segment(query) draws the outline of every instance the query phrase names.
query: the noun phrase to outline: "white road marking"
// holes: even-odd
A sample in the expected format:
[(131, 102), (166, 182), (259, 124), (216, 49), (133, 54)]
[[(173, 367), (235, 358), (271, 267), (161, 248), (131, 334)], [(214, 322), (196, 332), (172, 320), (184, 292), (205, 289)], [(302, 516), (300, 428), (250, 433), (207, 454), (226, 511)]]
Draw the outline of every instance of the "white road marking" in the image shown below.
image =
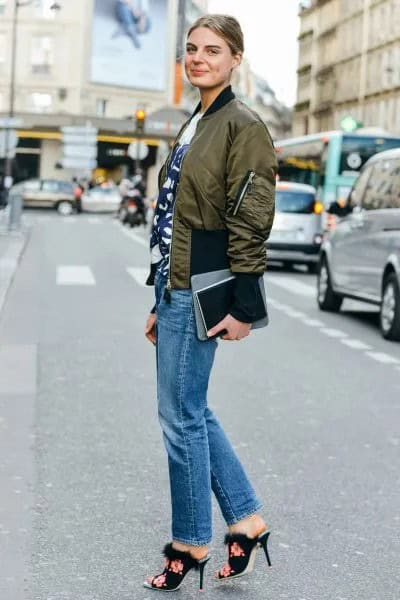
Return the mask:
[(91, 224), (98, 224), (102, 223), (102, 219), (99, 217), (97, 216), (87, 217), (87, 222)]
[(56, 276), (57, 285), (95, 285), (96, 281), (91, 270), (88, 266), (58, 266), (57, 269), (57, 278)]
[(400, 360), (399, 360), (392, 356), (385, 353), (379, 352), (366, 352), (366, 355), (375, 360), (384, 364), (391, 364), (398, 365), (400, 364)]
[(145, 287), (146, 285), (146, 281), (149, 273), (149, 269), (136, 267), (127, 267), (127, 271), (137, 283), (141, 286)]
[(133, 233), (135, 232), (130, 231), (122, 226), (120, 226), (120, 231), (125, 235), (130, 238), (134, 241), (143, 246), (149, 249), (149, 241), (144, 239), (140, 235)]
[(267, 274), (266, 278), (267, 284), (272, 284), (280, 287), (295, 294), (308, 297), (316, 297), (316, 289), (314, 286), (308, 285), (296, 279), (282, 276), (275, 277)]
[(325, 328), (321, 329), (321, 332), (330, 337), (337, 338), (347, 337), (347, 335), (345, 332), (335, 329), (328, 328)]
[(351, 348), (359, 350), (371, 350), (371, 346), (370, 346), (359, 340), (355, 339), (342, 339), (341, 342), (342, 343)]
[(63, 216), (62, 219), (63, 222), (66, 223), (71, 224), (76, 223), (77, 218), (76, 217), (68, 216)]
[(300, 319), (306, 318), (306, 315), (303, 313), (294, 309), (290, 309), (285, 311), (288, 316), (295, 318), (302, 318)]
[(303, 323), (309, 326), (314, 327), (325, 327), (325, 323), (316, 319), (305, 318), (304, 320), (303, 318)]

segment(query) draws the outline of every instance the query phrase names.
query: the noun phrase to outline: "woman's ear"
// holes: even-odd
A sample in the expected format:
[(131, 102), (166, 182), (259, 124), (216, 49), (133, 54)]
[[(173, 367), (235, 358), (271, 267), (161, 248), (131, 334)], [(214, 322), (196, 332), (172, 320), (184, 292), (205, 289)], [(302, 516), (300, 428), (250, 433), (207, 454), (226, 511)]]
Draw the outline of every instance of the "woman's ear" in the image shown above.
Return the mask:
[(233, 69), (239, 67), (242, 61), (242, 54), (240, 53), (233, 55)]

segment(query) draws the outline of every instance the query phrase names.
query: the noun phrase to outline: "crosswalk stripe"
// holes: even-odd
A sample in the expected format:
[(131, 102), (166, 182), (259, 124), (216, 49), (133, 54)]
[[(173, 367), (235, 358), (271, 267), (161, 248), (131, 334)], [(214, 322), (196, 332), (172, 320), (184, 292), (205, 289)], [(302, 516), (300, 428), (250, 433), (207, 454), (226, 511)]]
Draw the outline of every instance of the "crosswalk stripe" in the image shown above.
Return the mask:
[(133, 233), (135, 232), (130, 231), (122, 226), (120, 226), (120, 231), (125, 235), (130, 238), (134, 241), (143, 246), (147, 249), (149, 249), (149, 241), (144, 239), (140, 235)]
[(149, 270), (145, 268), (133, 267), (127, 267), (127, 271), (131, 276), (139, 285), (144, 287), (146, 286), (146, 282), (149, 272)]
[(103, 220), (99, 218), (101, 217), (92, 216), (94, 217), (89, 217), (87, 218), (87, 222), (91, 224), (100, 224), (102, 221)]
[(57, 266), (57, 273), (56, 277), (57, 285), (95, 285), (96, 281), (94, 276), (91, 270), (88, 266), (62, 266)]

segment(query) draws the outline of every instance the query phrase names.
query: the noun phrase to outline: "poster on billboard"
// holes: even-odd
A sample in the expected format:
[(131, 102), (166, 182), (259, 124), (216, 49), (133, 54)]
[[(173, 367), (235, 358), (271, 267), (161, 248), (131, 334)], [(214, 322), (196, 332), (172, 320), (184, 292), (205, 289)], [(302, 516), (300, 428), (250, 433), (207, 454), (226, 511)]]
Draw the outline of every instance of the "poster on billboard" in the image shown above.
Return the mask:
[(155, 91), (165, 91), (167, 84), (168, 52), (167, 44), (168, 0), (95, 0), (92, 26), (91, 81), (95, 83), (120, 86)]

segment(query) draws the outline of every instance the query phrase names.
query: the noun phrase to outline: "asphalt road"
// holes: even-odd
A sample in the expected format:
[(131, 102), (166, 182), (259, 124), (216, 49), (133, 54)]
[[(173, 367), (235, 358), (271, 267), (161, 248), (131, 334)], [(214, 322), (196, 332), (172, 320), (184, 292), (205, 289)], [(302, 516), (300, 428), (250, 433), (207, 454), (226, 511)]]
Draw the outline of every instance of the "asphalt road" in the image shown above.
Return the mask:
[[(142, 335), (146, 315), (153, 302), (152, 290), (142, 285), (147, 268), (147, 251), (144, 231), (123, 229), (110, 216), (62, 218), (52, 213), (31, 212), (26, 220), (33, 225), (30, 239), (0, 318), (0, 600), (148, 600), (156, 593), (140, 587), (145, 575), (160, 571), (162, 546), (170, 539), (167, 467), (155, 407), (154, 350)], [(288, 273), (272, 267), (265, 278), (272, 322), (267, 329), (255, 332), (241, 343), (220, 342), (210, 389), (210, 402), (224, 424), (264, 503), (264, 514), (272, 530), (270, 547), (273, 569), (269, 572), (260, 552), (255, 572), (247, 578), (217, 586), (210, 574), (225, 561), (224, 524), (215, 505), (214, 538), (204, 598), (316, 600), (400, 600), (400, 495), (399, 463), (400, 447), (400, 345), (382, 340), (374, 309), (348, 301), (339, 315), (320, 313), (315, 303), (315, 277), (298, 270)], [(198, 594), (192, 577), (179, 593), (181, 598), (196, 598)]]

